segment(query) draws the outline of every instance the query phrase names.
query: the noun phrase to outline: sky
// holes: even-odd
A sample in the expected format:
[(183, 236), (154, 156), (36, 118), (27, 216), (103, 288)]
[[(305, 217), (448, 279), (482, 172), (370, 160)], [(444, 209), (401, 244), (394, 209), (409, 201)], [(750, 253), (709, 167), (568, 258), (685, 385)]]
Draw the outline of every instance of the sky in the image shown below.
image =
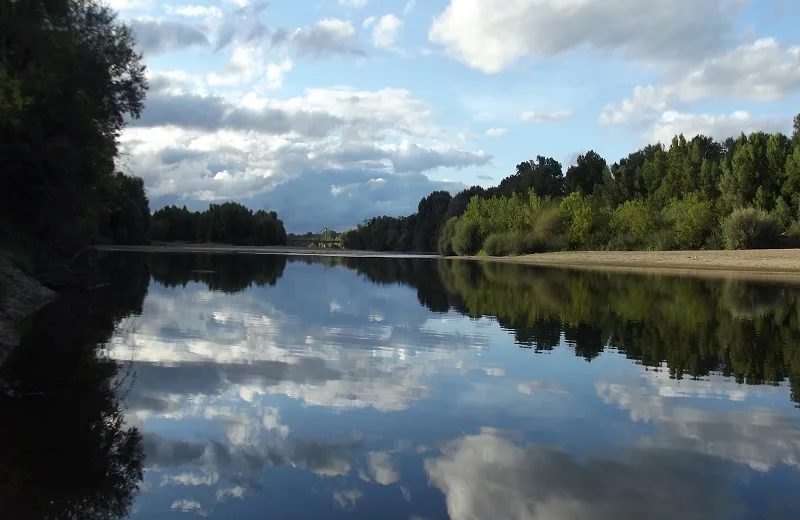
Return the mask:
[(791, 0), (392, 0), (106, 0), (131, 27), (148, 70), (150, 88), (141, 118), (132, 121), (121, 137), (121, 169), (144, 178), (153, 211), (169, 203), (203, 210), (209, 203), (235, 200), (255, 209), (276, 210), (290, 233), (350, 228), (374, 215), (410, 215), (424, 196), (440, 188), (454, 193), (472, 185), (492, 186), (515, 171), (516, 164), (540, 155), (556, 158), (567, 168), (581, 154), (593, 149), (612, 163), (651, 142), (669, 142), (676, 133), (710, 135), (719, 139), (757, 130), (791, 132), (792, 119), (800, 110), (800, 32), (800, 4)]

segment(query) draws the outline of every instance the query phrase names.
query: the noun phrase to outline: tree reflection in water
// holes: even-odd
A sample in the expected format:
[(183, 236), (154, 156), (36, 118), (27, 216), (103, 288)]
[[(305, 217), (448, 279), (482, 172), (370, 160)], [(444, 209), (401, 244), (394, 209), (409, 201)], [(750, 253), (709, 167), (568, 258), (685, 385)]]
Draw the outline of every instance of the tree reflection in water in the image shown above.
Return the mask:
[(120, 363), (101, 355), (101, 347), (111, 336), (121, 319), (133, 313), (139, 313), (147, 290), (148, 277), (142, 258), (132, 256), (122, 260), (117, 258), (112, 266), (115, 283), (103, 288), (63, 296), (43, 309), (29, 321), (21, 344), (7, 359), (0, 373), (0, 518), (19, 519), (99, 519), (123, 517), (127, 514), (143, 476), (142, 436), (136, 428), (126, 426), (118, 391), (122, 376)]

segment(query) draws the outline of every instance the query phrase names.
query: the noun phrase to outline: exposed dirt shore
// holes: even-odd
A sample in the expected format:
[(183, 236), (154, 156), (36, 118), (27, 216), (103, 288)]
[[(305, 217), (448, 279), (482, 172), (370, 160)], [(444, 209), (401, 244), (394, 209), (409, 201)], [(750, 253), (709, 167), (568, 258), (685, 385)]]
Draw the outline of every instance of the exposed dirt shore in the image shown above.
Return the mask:
[(550, 253), (509, 257), (461, 257), (476, 260), (489, 261), (520, 264), (647, 273), (742, 279), (800, 282), (800, 249), (783, 249), (779, 250), (712, 251), (581, 251)]

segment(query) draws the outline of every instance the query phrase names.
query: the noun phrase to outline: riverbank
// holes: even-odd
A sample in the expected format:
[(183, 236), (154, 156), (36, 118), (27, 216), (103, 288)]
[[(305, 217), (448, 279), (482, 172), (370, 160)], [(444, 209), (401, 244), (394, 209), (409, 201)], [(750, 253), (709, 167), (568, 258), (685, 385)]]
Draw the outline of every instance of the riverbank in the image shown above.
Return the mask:
[(508, 263), (612, 271), (620, 271), (658, 274), (747, 279), (754, 280), (800, 282), (800, 249), (782, 249), (774, 250), (712, 251), (579, 251), (547, 253), (509, 257), (494, 257), (478, 256), (453, 258)]
[[(782, 249), (778, 250), (710, 251), (573, 251), (505, 257), (472, 256), (466, 257), (448, 257), (455, 260), (469, 260), (596, 270), (657, 274), (790, 282), (800, 283), (800, 249)], [(326, 249), (282, 246), (264, 246), (256, 247), (213, 244), (155, 244), (143, 246), (96, 246), (97, 250), (105, 251), (211, 253), (273, 254), (334, 256), (373, 258), (441, 258), (437, 254), (382, 252), (339, 249)]]
[(57, 294), (13, 266), (7, 258), (0, 256), (0, 276), (2, 283), (2, 296), (0, 300), (0, 366), (6, 356), (19, 342), (19, 337), (16, 330), (19, 323), (29, 315), (35, 312), (55, 298)]

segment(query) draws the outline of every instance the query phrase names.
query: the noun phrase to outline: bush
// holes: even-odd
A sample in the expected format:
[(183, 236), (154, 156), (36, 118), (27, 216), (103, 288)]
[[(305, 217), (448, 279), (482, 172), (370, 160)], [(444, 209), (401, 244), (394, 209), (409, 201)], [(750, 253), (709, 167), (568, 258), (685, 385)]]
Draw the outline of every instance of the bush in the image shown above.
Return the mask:
[(771, 247), (777, 243), (781, 234), (779, 225), (773, 216), (762, 210), (753, 208), (736, 209), (725, 220), (723, 226), (723, 233), (726, 249), (753, 249)]
[(643, 239), (654, 232), (656, 227), (656, 222), (653, 213), (642, 200), (629, 200), (618, 206), (612, 215), (611, 220), (611, 226), (614, 231), (623, 235), (629, 235), (637, 239)]
[(437, 252), (444, 256), (451, 256), (455, 254), (455, 251), (453, 250), (452, 241), (455, 234), (456, 226), (459, 221), (459, 217), (450, 217), (443, 225), (439, 233), (439, 236), (437, 242)]
[(531, 233), (519, 232), (510, 232), (506, 233), (499, 233), (490, 235), (486, 240), (483, 247), (484, 252), (490, 256), (504, 256), (540, 253), (546, 251), (545, 242), (538, 237)]
[(622, 233), (612, 237), (609, 241), (607, 248), (612, 251), (630, 251), (642, 249), (644, 242), (641, 238), (629, 233)]
[(513, 235), (510, 233), (498, 233), (488, 236), (484, 244), (483, 249), (486, 254), (490, 256), (507, 256), (513, 254)]
[(554, 206), (541, 210), (536, 220), (533, 228), (536, 235), (546, 240), (550, 237), (561, 235), (567, 230), (568, 224), (566, 217), (559, 206)]
[(460, 256), (466, 256), (473, 255), (481, 249), (480, 228), (479, 224), (473, 220), (461, 219), (455, 226), (455, 230), (452, 242), (452, 247), (455, 253)]
[(655, 232), (646, 238), (645, 245), (647, 250), (662, 251), (668, 251), (676, 249), (675, 231), (671, 229), (663, 229)]
[(674, 230), (675, 245), (681, 249), (700, 249), (708, 238), (716, 230), (715, 214), (712, 202), (708, 200), (703, 200), (696, 194), (692, 194), (681, 199), (674, 199), (664, 208), (664, 217)]

